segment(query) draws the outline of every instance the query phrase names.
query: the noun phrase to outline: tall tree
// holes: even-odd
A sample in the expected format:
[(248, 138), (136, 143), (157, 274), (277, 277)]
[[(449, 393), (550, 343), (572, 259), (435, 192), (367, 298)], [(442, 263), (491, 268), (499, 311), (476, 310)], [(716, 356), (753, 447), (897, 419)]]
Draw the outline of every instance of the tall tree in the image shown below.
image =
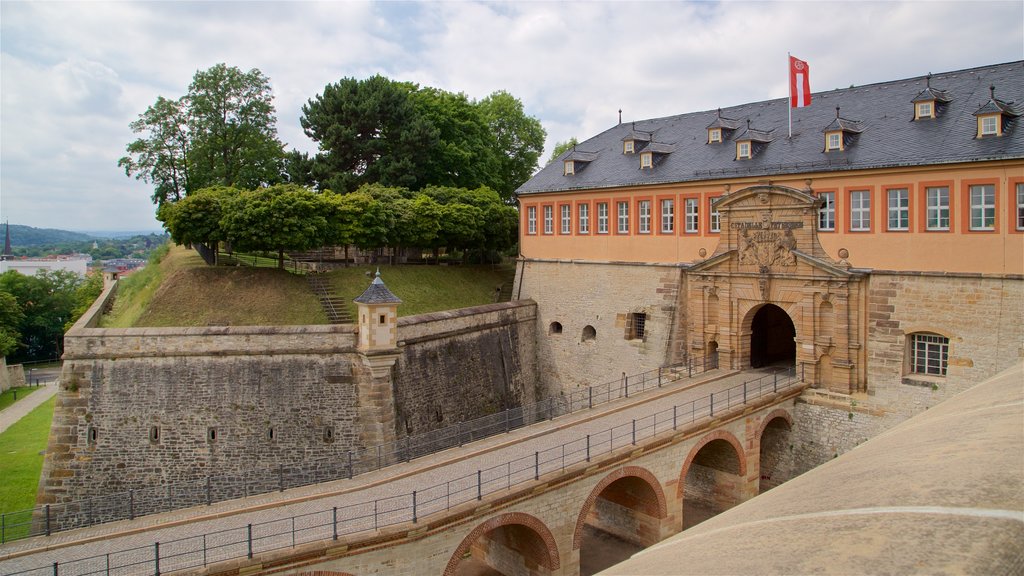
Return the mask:
[(273, 251), (278, 252), (278, 266), (284, 268), (284, 250), (304, 250), (323, 245), (327, 232), (327, 220), (324, 215), (324, 202), (322, 197), (304, 188), (292, 185), (278, 185), (244, 192), (226, 202), (220, 225), (227, 240), (240, 250)]
[(501, 180), (501, 160), (494, 137), (479, 106), (462, 93), (457, 94), (434, 88), (423, 88), (412, 94), (413, 101), (426, 119), (437, 130), (438, 140), (428, 156), (422, 171), (419, 175), (420, 185), (427, 185), (473, 188), (483, 185), (494, 185)]
[(232, 198), (241, 194), (240, 190), (230, 187), (216, 186), (198, 190), (176, 203), (163, 205), (159, 211), (159, 216), (174, 241), (179, 244), (201, 244), (209, 248), (215, 259), (218, 249), (218, 244), (226, 238), (221, 223), (225, 206)]
[(134, 133), (142, 135), (126, 147), (127, 154), (117, 162), (128, 175), (154, 185), (153, 200), (157, 206), (178, 201), (195, 190), (216, 185), (253, 188), (278, 182), (282, 179), (283, 146), (277, 138), (275, 113), (269, 79), (256, 69), (244, 72), (235, 67), (218, 64), (207, 70), (196, 73), (186, 95), (175, 101), (161, 97), (130, 125)]
[(125, 170), (126, 175), (135, 177), (154, 186), (152, 201), (159, 206), (179, 200), (187, 194), (189, 187), (188, 155), (190, 144), (187, 122), (187, 110), (183, 100), (170, 100), (160, 96), (157, 101), (129, 125), (135, 134), (146, 134), (126, 146), (128, 155), (121, 158), (117, 164)]
[(370, 183), (414, 188), (423, 186), (421, 174), (430, 152), (438, 142), (438, 132), (415, 105), (409, 95), (418, 88), (414, 84), (393, 81), (378, 75), (364, 80), (347, 78), (326, 86), (322, 94), (306, 102), (300, 121), (306, 135), (318, 143), (321, 153), (317, 156), (314, 173), (322, 188), (344, 193), (353, 191), (363, 184)]
[(569, 140), (556, 143), (552, 152), (551, 156), (548, 161), (549, 164), (554, 161), (564, 153), (578, 144), (576, 137), (571, 137)]
[(478, 182), (474, 185), (486, 184), (493, 187), (505, 201), (511, 203), (514, 190), (531, 177), (538, 166), (538, 160), (543, 150), (546, 132), (538, 120), (525, 114), (522, 102), (507, 92), (498, 90), (479, 103), (483, 117), (493, 136), (499, 165), (498, 170), (498, 178), (492, 182)]
[(20, 327), (24, 319), (24, 314), (15, 296), (5, 291), (0, 291), (0, 356), (7, 356), (16, 351), (21, 340)]

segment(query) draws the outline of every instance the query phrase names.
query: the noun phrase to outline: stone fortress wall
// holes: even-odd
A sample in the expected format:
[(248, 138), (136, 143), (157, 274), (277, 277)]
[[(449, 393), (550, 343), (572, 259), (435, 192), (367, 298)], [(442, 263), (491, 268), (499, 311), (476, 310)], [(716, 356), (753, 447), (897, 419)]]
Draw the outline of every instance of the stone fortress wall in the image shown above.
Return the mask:
[[(292, 485), (344, 474), (348, 453), (363, 448), (381, 422), (394, 422), (396, 429), (383, 435), (394, 439), (536, 400), (537, 380), (533, 356), (535, 304), (527, 301), (492, 305), (401, 319), (397, 368), (391, 370), (390, 386), (379, 387), (357, 346), (355, 325), (309, 326), (97, 329), (100, 314), (117, 294), (115, 284), (65, 336), (64, 365), (38, 503), (72, 502), (110, 493), (212, 478), (208, 489), (213, 499), (233, 495), (230, 486), (247, 481), (249, 490), (273, 489), (283, 474)], [(439, 422), (436, 410), (440, 397), (460, 402), (446, 405)], [(378, 398), (382, 389), (394, 398)], [(377, 414), (383, 409), (395, 409), (397, 413)], [(258, 477), (274, 486), (260, 486)]]

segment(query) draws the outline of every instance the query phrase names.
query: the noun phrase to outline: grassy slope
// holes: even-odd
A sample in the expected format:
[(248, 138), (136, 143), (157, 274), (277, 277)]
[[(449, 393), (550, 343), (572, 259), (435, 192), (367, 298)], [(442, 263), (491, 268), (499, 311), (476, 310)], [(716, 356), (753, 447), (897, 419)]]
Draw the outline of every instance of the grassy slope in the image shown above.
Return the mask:
[[(153, 327), (231, 325), (289, 325), (326, 324), (326, 316), (304, 277), (271, 268), (207, 266), (195, 252), (181, 247), (173, 247), (157, 265), (151, 265), (122, 281), (112, 312), (103, 318), (102, 327)], [(513, 265), (495, 266), (381, 266), (384, 282), (404, 302), (399, 307), (399, 314), (405, 316), (477, 305), (494, 302), (495, 287), (505, 285), (502, 300), (508, 300), (514, 269)], [(330, 272), (329, 276), (338, 296), (349, 302), (350, 312), (355, 318), (355, 304), (350, 301), (360, 295), (369, 284), (376, 266), (354, 266)]]
[(39, 452), (45, 450), (55, 402), (55, 398), (51, 398), (9, 428), (0, 435), (0, 486), (0, 511), (9, 512), (29, 509), (34, 506), (43, 459)]
[[(514, 269), (512, 265), (498, 266), (417, 266), (380, 266), (381, 276), (386, 285), (403, 302), (398, 308), (399, 316), (406, 316), (478, 305), (494, 302), (495, 288), (510, 280)], [(352, 317), (356, 317), (356, 305), (350, 301), (359, 296), (367, 287), (378, 266), (356, 266), (329, 272), (331, 281), (338, 295), (350, 302), (349, 310)], [(506, 301), (510, 298), (506, 292), (501, 299)], [(509, 292), (511, 284), (506, 284), (504, 290)]]
[[(147, 266), (150, 276), (141, 278), (138, 287), (127, 285), (128, 291), (119, 294), (111, 315), (104, 319), (103, 327), (145, 326), (150, 327), (227, 325), (294, 325), (326, 323), (326, 318), (317, 299), (308, 286), (304, 277), (269, 268), (229, 267), (208, 267), (195, 252), (181, 247), (174, 247), (158, 266)], [(126, 280), (136, 280), (134, 275)]]

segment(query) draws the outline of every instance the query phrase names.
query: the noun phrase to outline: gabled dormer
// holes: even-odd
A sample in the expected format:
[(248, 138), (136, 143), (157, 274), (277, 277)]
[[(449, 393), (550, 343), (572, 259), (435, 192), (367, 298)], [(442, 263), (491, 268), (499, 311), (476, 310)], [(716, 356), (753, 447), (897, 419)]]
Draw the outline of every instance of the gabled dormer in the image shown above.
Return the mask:
[(592, 161), (596, 159), (598, 155), (595, 153), (578, 151), (574, 146), (572, 150), (563, 160), (563, 175), (567, 176), (577, 174), (583, 171)]
[(858, 136), (863, 130), (862, 122), (842, 118), (840, 115), (840, 108), (836, 106), (836, 115), (834, 120), (823, 130), (825, 137), (825, 152), (838, 151), (846, 150), (854, 144)]
[(915, 97), (912, 101), (914, 108), (914, 121), (938, 118), (944, 110), (947, 104), (952, 101), (951, 97), (946, 91), (937, 89), (930, 86), (931, 75), (926, 76), (926, 88)]
[(977, 138), (994, 137), (999, 137), (1005, 134), (1019, 114), (1012, 106), (1013, 102), (1003, 102), (994, 96), (995, 87), (990, 85), (990, 99), (973, 114), (977, 119)]
[(735, 138), (736, 146), (736, 160), (751, 159), (761, 152), (773, 139), (772, 131), (767, 131), (750, 128), (750, 121), (748, 118), (745, 131), (740, 134)]
[(652, 139), (652, 133), (648, 132), (639, 131), (635, 129), (635, 122), (630, 132), (622, 139), (623, 145), (623, 154), (632, 154), (637, 153), (644, 149)]
[(742, 126), (742, 121), (723, 117), (719, 108), (717, 112), (717, 116), (715, 120), (707, 126), (707, 144), (719, 144), (725, 141), (737, 130)]
[(664, 158), (675, 150), (675, 146), (671, 144), (652, 142), (640, 153), (640, 169), (652, 169)]

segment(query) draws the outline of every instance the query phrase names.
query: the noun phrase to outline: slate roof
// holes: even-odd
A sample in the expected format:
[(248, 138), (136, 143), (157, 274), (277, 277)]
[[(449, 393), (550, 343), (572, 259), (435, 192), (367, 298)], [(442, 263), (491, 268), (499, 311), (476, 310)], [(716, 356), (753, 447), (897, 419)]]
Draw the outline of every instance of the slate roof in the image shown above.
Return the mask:
[(369, 287), (359, 296), (353, 302), (365, 304), (374, 304), (401, 303), (402, 301), (390, 291), (382, 281), (379, 269)]
[[(734, 142), (746, 133), (727, 135), (723, 143), (707, 144), (707, 129), (719, 116), (717, 109), (619, 124), (577, 145), (594, 155), (586, 171), (563, 177), (562, 162), (569, 152), (548, 165), (517, 189), (517, 195), (706, 180), (735, 177), (791, 175), (814, 172), (871, 169), (1024, 158), (1024, 130), (1010, 120), (1003, 136), (978, 139), (975, 113), (990, 101), (990, 85), (1003, 102), (1024, 102), (1024, 61), (1013, 62), (931, 75), (931, 84), (939, 87), (950, 100), (939, 118), (913, 121), (912, 100), (929, 87), (927, 76), (815, 93), (811, 106), (793, 110), (793, 138), (787, 138), (788, 97), (723, 108), (720, 116), (750, 122), (761, 131), (771, 131), (772, 140), (751, 160), (736, 160)], [(621, 141), (632, 131), (652, 132), (659, 142), (674, 142), (674, 153), (668, 155), (653, 169), (641, 170), (637, 156), (622, 153)], [(840, 106), (844, 117), (856, 119), (863, 131), (848, 150), (824, 152), (822, 130), (835, 120), (835, 107)]]

